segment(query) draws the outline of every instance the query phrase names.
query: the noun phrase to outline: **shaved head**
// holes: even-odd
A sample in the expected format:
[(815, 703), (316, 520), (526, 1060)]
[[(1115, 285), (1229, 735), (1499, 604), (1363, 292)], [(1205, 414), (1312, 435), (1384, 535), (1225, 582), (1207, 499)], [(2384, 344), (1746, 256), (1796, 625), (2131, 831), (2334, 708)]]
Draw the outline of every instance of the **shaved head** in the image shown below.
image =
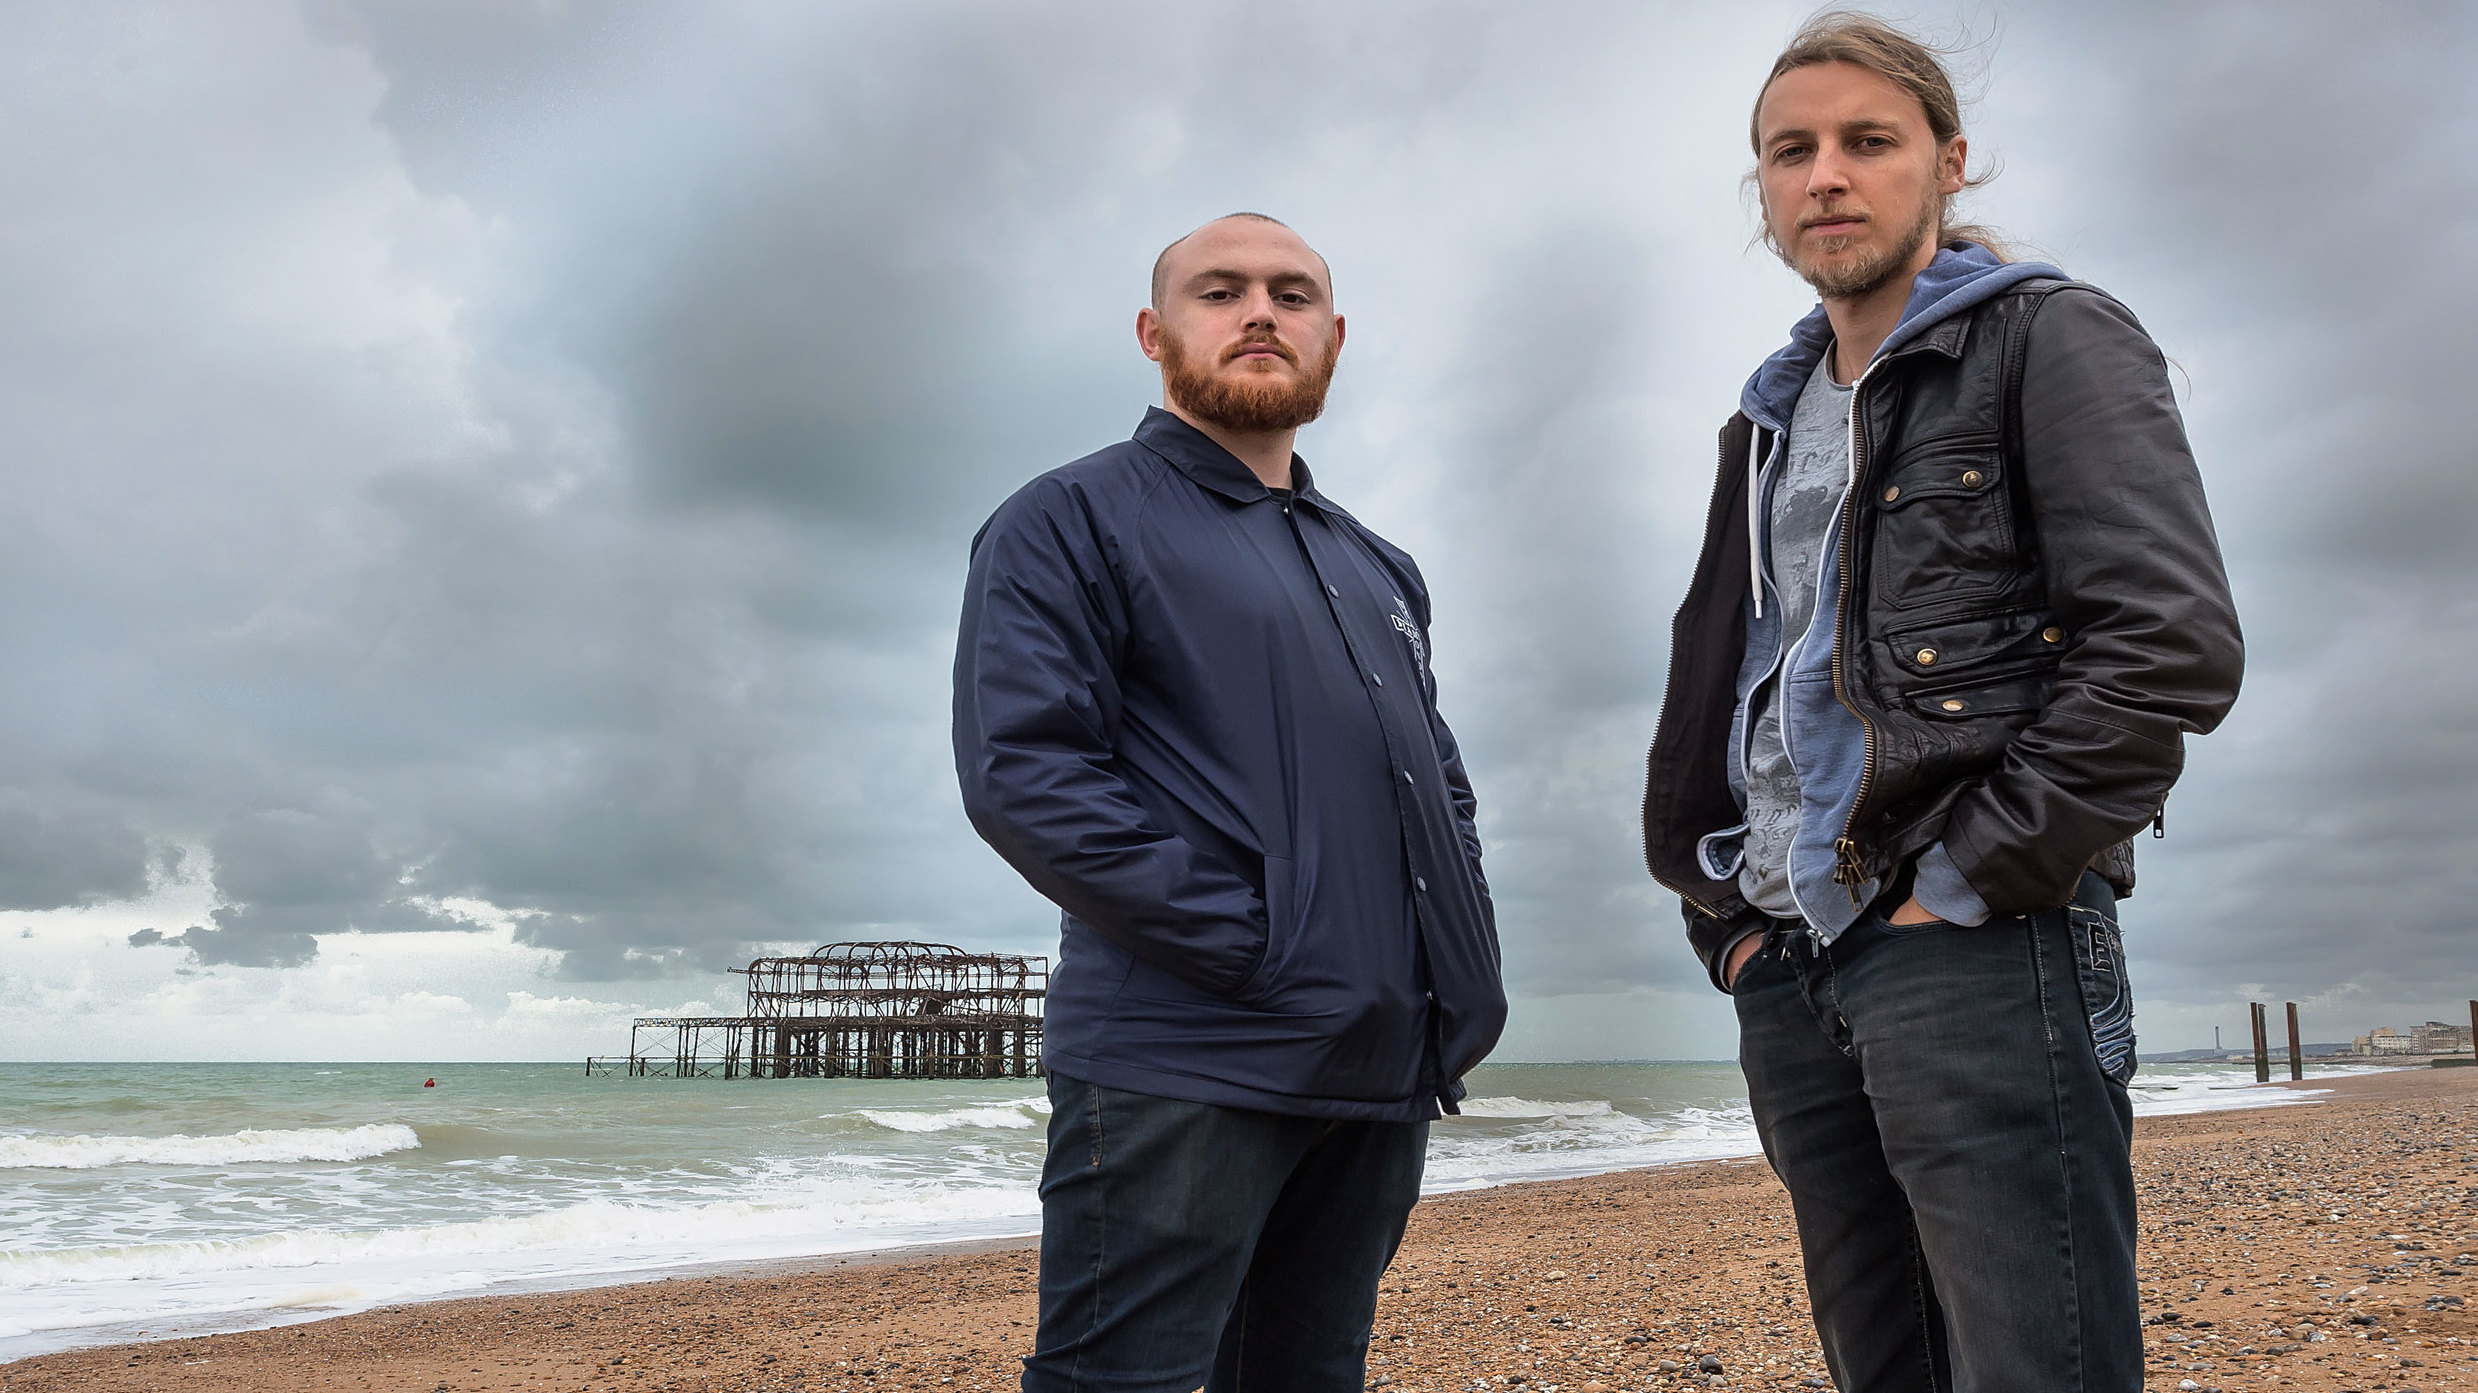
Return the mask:
[[(1169, 244), (1157, 256), (1151, 275), (1150, 302), (1157, 311), (1164, 306), (1174, 254), (1200, 233), (1223, 223), (1239, 220), (1258, 222), (1296, 233), (1286, 224), (1268, 215), (1247, 211), (1239, 211), (1214, 219)], [(1326, 294), (1330, 301), (1332, 290), (1330, 267), (1321, 254), (1308, 246), (1309, 255), (1315, 256), (1324, 273)]]

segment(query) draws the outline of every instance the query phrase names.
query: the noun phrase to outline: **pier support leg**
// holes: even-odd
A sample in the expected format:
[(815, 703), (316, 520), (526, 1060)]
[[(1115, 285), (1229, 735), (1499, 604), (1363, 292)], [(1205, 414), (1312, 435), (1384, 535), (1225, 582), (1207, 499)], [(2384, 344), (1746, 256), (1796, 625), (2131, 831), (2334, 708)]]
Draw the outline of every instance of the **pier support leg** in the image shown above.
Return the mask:
[(2256, 1077), (2258, 1083), (2270, 1082), (2269, 1049), (2267, 1035), (2267, 1006), (2262, 1003), (2249, 1002)]

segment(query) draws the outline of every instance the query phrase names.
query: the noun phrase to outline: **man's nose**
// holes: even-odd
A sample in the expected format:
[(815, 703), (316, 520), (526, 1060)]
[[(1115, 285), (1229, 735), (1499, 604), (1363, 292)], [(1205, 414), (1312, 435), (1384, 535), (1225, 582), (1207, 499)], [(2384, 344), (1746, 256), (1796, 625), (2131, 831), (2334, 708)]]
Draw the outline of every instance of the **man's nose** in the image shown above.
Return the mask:
[(1812, 196), (1829, 197), (1846, 192), (1850, 187), (1848, 169), (1841, 152), (1827, 149), (1819, 152), (1811, 163), (1806, 191)]
[(1243, 303), (1243, 328), (1271, 328), (1277, 323), (1269, 289), (1257, 287), (1250, 290)]

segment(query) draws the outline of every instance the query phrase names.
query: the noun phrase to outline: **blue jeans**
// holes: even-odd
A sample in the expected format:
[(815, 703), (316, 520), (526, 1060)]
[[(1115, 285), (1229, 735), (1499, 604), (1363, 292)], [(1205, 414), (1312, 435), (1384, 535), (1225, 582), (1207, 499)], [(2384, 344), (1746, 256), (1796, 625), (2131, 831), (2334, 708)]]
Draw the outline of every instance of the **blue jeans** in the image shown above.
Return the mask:
[(2136, 1213), (2130, 1162), (2131, 1007), (2111, 892), (2088, 873), (2071, 905), (1965, 928), (1939, 922), (1897, 927), (1871, 911), (1821, 953), (1783, 925), (1741, 969), (1735, 984), (1744, 1066), (1762, 1146), (1793, 1200), (1812, 1307), (1827, 1363), (1842, 1393), (2140, 1392), (2143, 1366), (2135, 1269)]
[(1262, 1113), (1101, 1088), (1053, 1073), (1047, 1083), (1053, 1107), (1043, 1177), (1038, 1334), (1021, 1383), (1025, 1393), (1290, 1393), (1359, 1393), (1380, 1280), (1399, 1244), (1423, 1174), (1428, 1123), (1350, 1122)]

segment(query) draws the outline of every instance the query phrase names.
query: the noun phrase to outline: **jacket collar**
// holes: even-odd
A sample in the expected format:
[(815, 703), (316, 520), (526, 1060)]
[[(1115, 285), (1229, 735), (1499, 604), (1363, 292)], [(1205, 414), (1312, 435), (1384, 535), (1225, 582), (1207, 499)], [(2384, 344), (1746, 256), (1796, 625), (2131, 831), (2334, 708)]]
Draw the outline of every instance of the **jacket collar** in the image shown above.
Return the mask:
[[(1134, 434), (1134, 440), (1167, 461), (1198, 485), (1239, 503), (1268, 500), (1271, 492), (1249, 468), (1212, 439), (1164, 408), (1150, 406)], [(1306, 462), (1293, 454), (1292, 463), (1295, 496), (1329, 510), (1331, 506), (1315, 490)]]
[[(1968, 333), (1967, 311), (2031, 278), (2064, 278), (2060, 269), (2041, 261), (2003, 262), (1977, 244), (1958, 242), (1940, 250), (1929, 266), (1918, 274), (1898, 325), (1877, 351), (1876, 361), (1916, 349), (1959, 357)], [(1762, 364), (1742, 389), (1740, 408), (1756, 423), (1774, 431), (1783, 430), (1813, 369), (1833, 339), (1825, 309), (1820, 303), (1792, 329), (1789, 343)]]

